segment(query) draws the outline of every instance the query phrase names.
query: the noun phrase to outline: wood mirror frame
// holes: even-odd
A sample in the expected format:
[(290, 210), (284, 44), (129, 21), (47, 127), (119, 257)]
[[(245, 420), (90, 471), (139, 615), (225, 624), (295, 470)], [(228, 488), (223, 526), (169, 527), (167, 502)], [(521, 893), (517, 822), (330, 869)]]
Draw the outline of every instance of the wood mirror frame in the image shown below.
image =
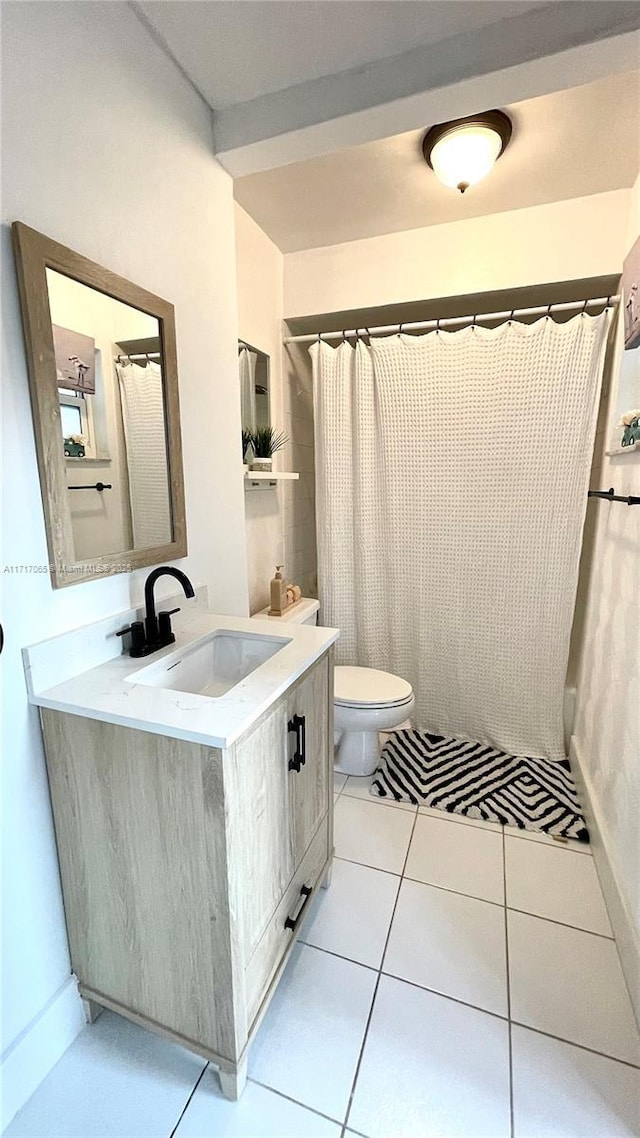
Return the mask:
[[(21, 223), (14, 222), (12, 227), (28, 369), (33, 422), (49, 555), (51, 581), (55, 588), (184, 557), (187, 553), (186, 526), (178, 386), (175, 321), (173, 305)], [(159, 326), (162, 354), (162, 373), (170, 507), (173, 540), (160, 546), (125, 550), (96, 556), (90, 560), (74, 561), (74, 547), (67, 487), (68, 480), (63, 451), (55, 357), (47, 278), (47, 268), (156, 318)]]

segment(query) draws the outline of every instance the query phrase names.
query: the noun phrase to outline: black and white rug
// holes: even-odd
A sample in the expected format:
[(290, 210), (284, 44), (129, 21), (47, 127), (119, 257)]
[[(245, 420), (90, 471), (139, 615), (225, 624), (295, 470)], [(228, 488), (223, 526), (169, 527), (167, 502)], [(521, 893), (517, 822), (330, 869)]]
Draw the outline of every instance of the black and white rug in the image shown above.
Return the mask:
[(411, 729), (396, 731), (383, 746), (380, 764), (371, 788), (373, 794), (466, 815), (471, 817), (588, 842), (589, 838), (568, 760), (553, 761), (510, 755), (483, 744), (443, 737)]

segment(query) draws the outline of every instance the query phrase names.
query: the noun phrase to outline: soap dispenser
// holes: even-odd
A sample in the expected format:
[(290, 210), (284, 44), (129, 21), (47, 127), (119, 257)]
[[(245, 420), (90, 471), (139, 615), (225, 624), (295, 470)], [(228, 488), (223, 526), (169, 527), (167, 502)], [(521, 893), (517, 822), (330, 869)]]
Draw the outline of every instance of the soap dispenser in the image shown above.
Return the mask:
[(287, 606), (286, 583), (282, 576), (283, 565), (276, 566), (275, 576), (270, 583), (270, 604), (269, 615), (276, 616), (281, 616), (285, 610)]

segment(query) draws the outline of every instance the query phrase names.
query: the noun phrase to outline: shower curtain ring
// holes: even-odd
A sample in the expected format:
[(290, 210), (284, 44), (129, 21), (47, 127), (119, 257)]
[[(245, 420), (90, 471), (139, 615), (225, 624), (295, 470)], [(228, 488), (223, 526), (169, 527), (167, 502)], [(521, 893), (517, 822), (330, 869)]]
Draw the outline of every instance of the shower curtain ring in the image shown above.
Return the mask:
[(512, 309), (510, 314), (509, 321), (507, 322), (511, 323), (514, 321), (515, 311), (515, 309)]
[(547, 308), (547, 311), (546, 315), (548, 319), (551, 319), (551, 312), (552, 304), (550, 303)]
[(401, 336), (403, 333), (403, 322), (401, 322), (398, 327), (398, 336)]
[(441, 318), (437, 318), (436, 323), (436, 332), (438, 333), (441, 331), (440, 326)]
[(475, 331), (477, 326), (476, 321), (477, 323), (477, 314), (475, 314), (472, 321), (472, 331)]
[(587, 298), (584, 302), (582, 313), (583, 316), (587, 314), (586, 312), (589, 301)]

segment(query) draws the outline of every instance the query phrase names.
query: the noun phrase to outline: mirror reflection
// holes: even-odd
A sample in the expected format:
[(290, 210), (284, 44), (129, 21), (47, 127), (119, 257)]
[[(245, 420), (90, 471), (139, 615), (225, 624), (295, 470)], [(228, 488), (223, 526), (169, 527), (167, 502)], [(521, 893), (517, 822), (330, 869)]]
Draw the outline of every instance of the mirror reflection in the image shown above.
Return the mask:
[(169, 479), (161, 327), (157, 318), (47, 267), (46, 276), (53, 335), (61, 432), (60, 443), (64, 456), (75, 561), (89, 560), (108, 554), (166, 545), (173, 540)]
[(269, 356), (244, 341), (238, 341), (238, 362), (241, 402), (242, 429), (252, 433), (261, 428), (270, 426), (269, 375)]

